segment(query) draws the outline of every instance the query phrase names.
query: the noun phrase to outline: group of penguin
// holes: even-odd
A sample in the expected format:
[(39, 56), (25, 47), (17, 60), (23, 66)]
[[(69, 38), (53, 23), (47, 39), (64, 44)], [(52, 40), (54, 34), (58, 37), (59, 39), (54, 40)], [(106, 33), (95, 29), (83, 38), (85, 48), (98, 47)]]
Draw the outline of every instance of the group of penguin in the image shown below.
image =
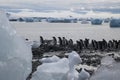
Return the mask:
[(40, 44), (41, 42), (40, 48), (44, 48), (46, 52), (47, 51), (51, 51), (54, 50), (52, 51), (63, 50), (73, 50), (81, 52), (81, 51), (86, 50), (94, 51), (98, 50), (103, 51), (111, 51), (115, 50), (113, 51), (118, 50), (120, 50), (120, 40), (114, 40), (116, 39), (110, 40), (108, 42), (104, 39), (100, 41), (95, 40), (91, 40), (91, 43), (89, 39), (85, 38), (84, 40), (82, 39), (76, 41), (76, 43), (73, 43), (75, 42), (71, 39), (69, 39), (69, 40), (64, 37), (58, 37), (58, 41), (56, 37), (52, 37), (54, 38), (51, 40), (45, 40), (41, 35), (40, 37)]
[[(120, 50), (120, 40), (115, 40), (115, 39), (107, 41), (104, 39), (100, 41), (92, 40), (91, 39), (91, 43), (89, 39), (85, 38), (85, 40), (81, 39), (76, 41), (76, 43), (73, 43), (75, 42), (71, 39), (69, 39), (69, 40), (64, 37), (58, 37), (58, 39), (55, 37), (54, 36), (52, 40), (48, 40), (44, 39), (41, 35), (40, 37), (40, 41), (38, 42), (34, 42), (34, 46), (35, 46), (37, 47), (32, 47), (32, 50), (36, 49), (35, 50), (34, 52), (37, 53), (42, 50), (43, 52), (48, 51), (60, 51), (58, 50), (74, 51), (72, 50), (79, 52), (77, 51), (82, 52), (83, 50), (98, 51), (96, 50), (105, 51), (115, 51)], [(80, 80), (87, 80), (90, 76), (90, 75), (86, 69), (82, 68), (78, 69), (80, 70), (76, 70), (79, 72), (79, 76), (82, 75), (82, 76), (82, 77), (78, 77), (80, 78), (84, 78), (83, 79), (77, 79)], [(42, 62), (51, 62), (56, 61), (56, 62), (61, 58), (59, 58), (55, 56), (52, 56), (57, 59), (53, 60), (49, 58), (46, 59), (48, 59), (47, 61), (44, 57), (41, 61)], [(71, 61), (69, 66), (70, 68), (70, 76), (73, 72), (72, 71), (74, 65), (74, 63), (72, 67), (70, 66), (72, 61), (76, 61), (74, 62), (78, 63), (76, 62), (80, 60), (71, 60), (71, 57), (70, 59)], [(98, 58), (97, 64), (99, 64), (98, 62), (101, 60)], [(69, 79), (67, 80), (75, 80), (71, 78)], [(68, 60), (70, 56), (69, 54), (68, 58)], [(73, 52), (74, 54), (75, 56), (75, 52)], [(38, 52), (35, 51), (37, 50)], [(78, 58), (73, 58), (76, 59)], [(88, 63), (90, 63), (89, 61)], [(117, 60), (118, 62), (118, 59)], [(82, 61), (81, 62), (82, 64)], [(83, 74), (84, 76), (84, 77), (83, 76)]]
[[(32, 45), (32, 49), (33, 57), (42, 57), (42, 53), (43, 54), (46, 52), (62, 51), (66, 51), (68, 52), (73, 51), (73, 50), (78, 52), (79, 53), (83, 53), (87, 51), (91, 52), (90, 53), (92, 52), (101, 51), (105, 52), (103, 51), (107, 52), (114, 51), (119, 51), (120, 49), (120, 40), (115, 40), (115, 39), (107, 41), (104, 39), (100, 41), (94, 40), (90, 40), (86, 38), (84, 40), (82, 39), (78, 40), (75, 42), (71, 39), (67, 39), (64, 37), (57, 37), (59, 38), (54, 37), (51, 40), (45, 39), (41, 36), (40, 37), (40, 41), (33, 41), (31, 47)], [(29, 41), (28, 39), (25, 40)]]

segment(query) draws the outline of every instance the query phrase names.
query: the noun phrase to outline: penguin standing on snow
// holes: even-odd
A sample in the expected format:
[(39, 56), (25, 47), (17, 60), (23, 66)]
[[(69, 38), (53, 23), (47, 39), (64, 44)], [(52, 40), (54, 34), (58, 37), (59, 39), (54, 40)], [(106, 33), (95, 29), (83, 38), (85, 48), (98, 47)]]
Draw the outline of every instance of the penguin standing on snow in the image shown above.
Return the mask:
[(71, 49), (73, 49), (73, 40), (71, 39), (69, 40), (68, 41), (68, 47)]

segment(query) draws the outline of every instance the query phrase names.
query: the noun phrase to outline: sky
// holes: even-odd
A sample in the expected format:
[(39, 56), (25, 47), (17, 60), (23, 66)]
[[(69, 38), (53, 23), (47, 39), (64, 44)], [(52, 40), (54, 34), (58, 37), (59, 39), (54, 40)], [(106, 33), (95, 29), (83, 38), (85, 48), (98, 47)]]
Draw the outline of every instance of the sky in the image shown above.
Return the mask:
[(3, 7), (8, 8), (6, 7), (11, 8), (20, 8), (35, 9), (53, 9), (51, 10), (58, 9), (56, 10), (61, 9), (59, 10), (64, 9), (82, 9), (89, 8), (87, 9), (92, 8), (120, 8), (120, 0), (0, 0), (0, 6)]
[(27, 12), (25, 11), (31, 12), (35, 11), (37, 12), (41, 12), (56, 11), (67, 10), (77, 13), (81, 14), (85, 14), (87, 12), (93, 10), (91, 11), (101, 12), (105, 13), (104, 12), (116, 14), (120, 14), (120, 0), (0, 0), (0, 8), (5, 9), (8, 11), (13, 12), (20, 12), (22, 11)]

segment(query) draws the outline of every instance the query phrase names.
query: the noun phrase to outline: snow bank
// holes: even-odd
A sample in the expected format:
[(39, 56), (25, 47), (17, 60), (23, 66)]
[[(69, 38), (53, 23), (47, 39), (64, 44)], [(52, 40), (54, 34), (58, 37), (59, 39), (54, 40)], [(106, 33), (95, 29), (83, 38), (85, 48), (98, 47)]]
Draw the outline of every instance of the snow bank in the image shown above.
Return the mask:
[(27, 77), (31, 71), (31, 67), (32, 55), (31, 51), (30, 46), (28, 46), (26, 45), (24, 40), (18, 36), (17, 36), (16, 32), (10, 25), (8, 20), (7, 20), (5, 12), (1, 10), (0, 13), (0, 80), (26, 80)]

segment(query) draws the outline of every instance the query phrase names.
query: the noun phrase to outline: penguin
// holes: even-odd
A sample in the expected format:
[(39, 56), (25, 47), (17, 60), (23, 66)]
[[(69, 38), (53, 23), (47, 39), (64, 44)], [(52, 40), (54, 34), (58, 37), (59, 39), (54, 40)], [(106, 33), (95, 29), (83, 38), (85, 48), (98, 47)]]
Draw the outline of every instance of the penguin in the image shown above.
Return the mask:
[(40, 36), (40, 43), (43, 44), (44, 44), (44, 40), (42, 36)]
[(28, 41), (30, 39), (27, 38), (24, 40)]
[(71, 38), (68, 42), (68, 47), (69, 49), (73, 49), (73, 40)]
[(62, 46), (62, 42), (63, 44), (61, 37), (58, 37), (59, 41), (59, 46)]
[(80, 42), (83, 49), (84, 47), (84, 43), (82, 39), (80, 39)]
[(56, 37), (53, 37), (53, 45), (57, 45), (57, 41)]
[(107, 42), (104, 38), (102, 41), (103, 45), (103, 48), (104, 50), (107, 49)]
[(63, 36), (62, 41), (63, 46), (66, 46), (66, 38), (64, 37)]
[(81, 52), (82, 50), (82, 45), (80, 41), (76, 41), (77, 45), (77, 50)]

